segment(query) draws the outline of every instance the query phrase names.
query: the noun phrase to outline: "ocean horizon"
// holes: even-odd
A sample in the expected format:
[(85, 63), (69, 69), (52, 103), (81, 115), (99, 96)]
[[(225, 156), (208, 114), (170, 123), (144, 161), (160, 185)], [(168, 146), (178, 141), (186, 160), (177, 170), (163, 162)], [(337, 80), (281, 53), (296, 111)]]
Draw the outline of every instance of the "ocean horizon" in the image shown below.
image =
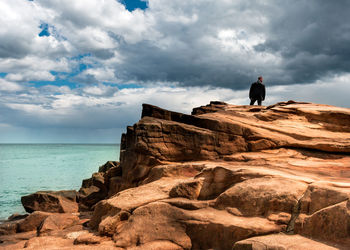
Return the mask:
[(120, 144), (74, 143), (0, 143), (0, 220), (4, 220), (14, 213), (25, 213), (20, 200), (22, 196), (42, 190), (67, 190), (72, 189), (79, 190), (83, 179), (91, 177), (92, 173), (98, 171), (99, 166), (103, 165), (107, 161), (119, 161), (119, 156)]

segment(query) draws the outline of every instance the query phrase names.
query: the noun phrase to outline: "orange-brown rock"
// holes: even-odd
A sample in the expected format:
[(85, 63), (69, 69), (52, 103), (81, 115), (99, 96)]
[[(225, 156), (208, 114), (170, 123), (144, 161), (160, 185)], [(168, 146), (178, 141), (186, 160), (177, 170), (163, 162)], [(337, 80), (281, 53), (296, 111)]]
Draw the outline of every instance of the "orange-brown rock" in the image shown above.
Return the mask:
[(79, 244), (92, 245), (100, 244), (103, 240), (102, 238), (91, 233), (80, 234), (74, 241), (74, 244), (77, 245)]
[(25, 232), (34, 230), (38, 230), (37, 229), (47, 217), (51, 215), (51, 213), (44, 212), (38, 211), (36, 211), (32, 213), (22, 221), (21, 220), (18, 224), (18, 232)]
[(114, 187), (114, 179), (121, 176), (121, 168), (119, 162), (113, 161), (108, 161), (103, 165), (99, 167), (99, 172), (93, 173), (91, 178), (83, 180), (82, 185), (80, 189), (78, 194), (80, 211), (87, 211), (91, 209), (98, 201), (105, 199), (108, 195), (110, 190), (115, 190), (116, 194), (119, 190), (117, 183), (117, 187)]
[(251, 249), (251, 250), (274, 249), (280, 249), (307, 250), (333, 250), (340, 249), (336, 245), (334, 246), (315, 241), (309, 239), (298, 235), (273, 234), (272, 235), (255, 237), (240, 241), (235, 243), (233, 249), (234, 250)]
[(63, 249), (106, 247), (123, 249), (350, 249), (350, 110), (331, 106), (290, 101), (268, 106), (238, 106), (217, 102), (194, 109), (191, 115), (169, 111), (150, 105), (143, 105), (142, 119), (133, 126), (122, 137), (120, 163), (108, 162), (92, 178), (85, 180), (79, 193), (80, 209), (94, 210), (88, 228), (84, 227), (89, 219), (84, 217), (77, 222), (64, 224), (69, 226), (58, 227), (45, 236), (25, 241), (28, 247), (42, 244), (50, 249), (49, 239), (57, 241), (57, 245)]
[[(266, 107), (234, 106), (219, 102), (214, 102), (207, 106), (194, 109), (191, 116), (165, 110), (149, 105), (143, 105), (142, 119), (132, 127), (128, 127), (127, 132), (122, 138), (121, 153), (121, 168), (120, 187), (134, 187), (120, 192), (116, 196), (101, 202), (96, 206), (91, 225), (99, 229), (101, 234), (114, 235), (115, 242), (124, 247), (141, 247), (154, 242), (177, 242), (183, 248), (203, 249), (207, 248), (230, 249), (236, 241), (255, 236), (284, 231), (289, 233), (298, 232), (305, 236), (341, 244), (349, 244), (344, 239), (350, 235), (345, 226), (324, 226), (319, 218), (311, 219), (312, 213), (333, 205), (339, 206), (333, 212), (338, 218), (333, 221), (347, 220), (348, 209), (345, 204), (348, 199), (350, 171), (350, 111), (347, 109), (308, 103), (298, 103), (291, 101)], [(142, 225), (152, 218), (157, 221), (166, 221), (170, 228), (175, 227), (177, 234), (172, 234), (171, 230), (165, 235), (147, 231)], [(133, 193), (134, 205), (127, 209), (128, 215), (125, 220), (120, 220), (120, 213), (124, 211), (121, 204), (129, 204), (128, 197), (119, 195), (129, 191)], [(153, 187), (161, 181), (167, 185), (162, 187), (162, 195)], [(323, 225), (323, 229), (313, 230), (314, 219)], [(179, 228), (178, 221), (185, 230), (185, 236)], [(150, 193), (147, 197), (158, 196), (154, 199), (146, 198), (147, 188)], [(165, 230), (162, 226), (155, 224), (159, 231)], [(191, 244), (186, 243), (187, 236), (191, 238)], [(163, 202), (169, 204), (165, 210)], [(135, 211), (146, 211), (138, 215)], [(157, 214), (157, 210), (165, 212)], [(168, 181), (170, 177), (174, 182)]]
[(38, 228), (38, 234), (39, 236), (43, 235), (47, 235), (51, 233), (53, 231), (57, 231), (62, 230), (75, 225), (79, 223), (79, 218), (77, 215), (66, 213), (62, 214), (56, 213), (57, 214), (52, 214), (45, 218)]
[(76, 190), (65, 190), (63, 191), (41, 191), (28, 195), (21, 197), (21, 201), (23, 206), (27, 212), (31, 213), (35, 211), (40, 211), (56, 213), (70, 213), (78, 211), (78, 205), (76, 199)]

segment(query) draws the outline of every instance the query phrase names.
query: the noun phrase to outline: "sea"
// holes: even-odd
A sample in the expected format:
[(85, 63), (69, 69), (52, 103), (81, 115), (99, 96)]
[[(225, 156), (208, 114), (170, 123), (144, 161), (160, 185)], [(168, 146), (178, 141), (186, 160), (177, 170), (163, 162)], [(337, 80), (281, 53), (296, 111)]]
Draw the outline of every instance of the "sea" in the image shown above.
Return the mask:
[(22, 196), (41, 190), (79, 190), (83, 179), (90, 178), (93, 172), (97, 172), (99, 167), (109, 160), (118, 161), (119, 157), (120, 145), (116, 144), (0, 144), (0, 221), (6, 219), (14, 213), (25, 213), (20, 200)]

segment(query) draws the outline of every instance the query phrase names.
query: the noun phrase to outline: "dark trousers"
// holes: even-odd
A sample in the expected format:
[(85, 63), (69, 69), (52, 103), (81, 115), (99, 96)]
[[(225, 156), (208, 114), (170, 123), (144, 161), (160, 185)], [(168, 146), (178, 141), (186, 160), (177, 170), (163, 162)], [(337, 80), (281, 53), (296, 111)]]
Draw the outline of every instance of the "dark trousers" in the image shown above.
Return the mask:
[(250, 105), (254, 105), (255, 101), (259, 102), (258, 103), (258, 105), (261, 105), (262, 103), (262, 99), (258, 98), (252, 98), (250, 104)]

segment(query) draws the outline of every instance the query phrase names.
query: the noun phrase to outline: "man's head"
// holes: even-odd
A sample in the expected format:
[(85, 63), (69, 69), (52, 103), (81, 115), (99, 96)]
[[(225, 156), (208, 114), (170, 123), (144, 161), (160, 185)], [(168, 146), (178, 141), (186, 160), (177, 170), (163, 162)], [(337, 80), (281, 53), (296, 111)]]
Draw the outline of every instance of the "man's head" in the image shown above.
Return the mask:
[(260, 76), (258, 78), (259, 81), (263, 82), (263, 78), (264, 77)]

